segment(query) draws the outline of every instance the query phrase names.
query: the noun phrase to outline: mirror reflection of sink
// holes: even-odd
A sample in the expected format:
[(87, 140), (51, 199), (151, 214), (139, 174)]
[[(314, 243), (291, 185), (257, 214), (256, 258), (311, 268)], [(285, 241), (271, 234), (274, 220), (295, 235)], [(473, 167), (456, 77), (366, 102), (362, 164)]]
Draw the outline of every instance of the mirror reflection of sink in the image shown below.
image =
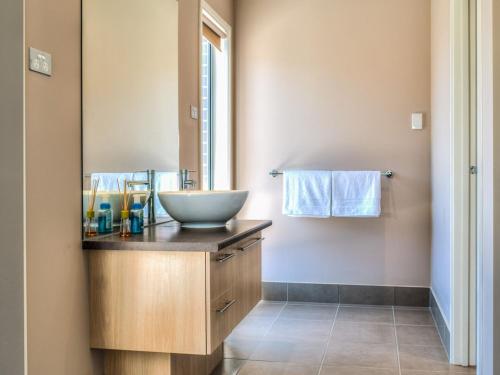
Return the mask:
[[(108, 200), (110, 204), (113, 211), (113, 223), (120, 223), (120, 215), (122, 208), (122, 202), (123, 196), (117, 191), (98, 191), (96, 197), (94, 207), (94, 211), (97, 212), (105, 196), (108, 196)], [(149, 189), (144, 191), (130, 191), (129, 200), (129, 208), (134, 201), (134, 196), (139, 194), (141, 203), (143, 208), (146, 204), (150, 194)], [(85, 215), (88, 209), (88, 205), (90, 193), (89, 189), (83, 192), (83, 216), (85, 219)]]
[(241, 210), (248, 196), (248, 191), (237, 190), (227, 191), (191, 191), (168, 192), (159, 192), (158, 196), (163, 207), (172, 218), (181, 223), (182, 227), (189, 228), (207, 228), (222, 227)]

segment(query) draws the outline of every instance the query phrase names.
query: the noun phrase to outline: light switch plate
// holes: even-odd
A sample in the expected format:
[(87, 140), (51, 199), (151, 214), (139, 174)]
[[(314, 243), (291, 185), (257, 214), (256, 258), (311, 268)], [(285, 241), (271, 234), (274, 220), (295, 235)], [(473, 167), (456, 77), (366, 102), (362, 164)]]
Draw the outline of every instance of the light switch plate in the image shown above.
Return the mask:
[(423, 128), (423, 114), (421, 113), (412, 113), (411, 119), (412, 127), (413, 130), (422, 130)]
[(31, 47), (29, 49), (29, 69), (36, 72), (49, 76), (53, 75), (52, 74), (52, 59), (51, 54)]
[(198, 108), (196, 106), (192, 105), (190, 107), (191, 114), (191, 118), (197, 120), (198, 118)]

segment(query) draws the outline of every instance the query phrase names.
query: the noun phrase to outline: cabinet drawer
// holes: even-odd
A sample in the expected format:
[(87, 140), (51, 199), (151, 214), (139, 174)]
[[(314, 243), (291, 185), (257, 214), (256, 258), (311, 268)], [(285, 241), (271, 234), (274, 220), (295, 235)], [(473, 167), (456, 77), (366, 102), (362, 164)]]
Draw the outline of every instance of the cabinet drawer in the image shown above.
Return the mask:
[(210, 262), (209, 266), (210, 278), (210, 300), (213, 300), (219, 297), (234, 285), (238, 252), (234, 250), (227, 249), (210, 255)]
[(239, 321), (238, 316), (238, 307), (241, 302), (238, 299), (236, 295), (235, 288), (232, 287), (227, 290), (219, 297), (211, 301), (210, 306), (210, 320), (209, 325), (210, 329), (209, 336), (209, 347), (208, 354), (209, 354), (218, 347), (231, 332)]

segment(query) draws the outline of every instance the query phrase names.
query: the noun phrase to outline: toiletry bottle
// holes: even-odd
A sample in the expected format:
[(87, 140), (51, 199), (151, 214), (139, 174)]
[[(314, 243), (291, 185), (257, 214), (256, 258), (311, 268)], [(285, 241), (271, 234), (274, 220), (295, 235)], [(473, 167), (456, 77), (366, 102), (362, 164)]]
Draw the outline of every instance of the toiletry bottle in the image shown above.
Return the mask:
[(99, 234), (111, 233), (113, 228), (112, 223), (113, 225), (113, 215), (111, 207), (108, 196), (103, 196), (103, 200), (101, 204), (100, 203), (100, 208), (97, 214), (98, 230)]
[(122, 210), (121, 213), (120, 233), (120, 237), (130, 237), (131, 235), (130, 226), (129, 211), (125, 210)]
[(97, 224), (95, 218), (95, 212), (92, 210), (88, 210), (86, 213), (86, 218), (84, 227), (85, 229), (85, 236), (88, 237), (93, 237), (97, 235)]
[(138, 234), (143, 233), (144, 221), (144, 214), (142, 206), (140, 199), (140, 195), (134, 195), (134, 202), (131, 208), (130, 214), (131, 226), (131, 230), (132, 234)]

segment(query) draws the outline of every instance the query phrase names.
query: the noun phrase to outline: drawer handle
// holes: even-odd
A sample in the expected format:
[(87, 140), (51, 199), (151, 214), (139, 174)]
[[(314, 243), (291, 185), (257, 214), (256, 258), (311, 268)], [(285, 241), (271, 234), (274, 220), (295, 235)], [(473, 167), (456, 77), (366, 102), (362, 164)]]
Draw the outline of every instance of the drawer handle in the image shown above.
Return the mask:
[(225, 254), (217, 258), (216, 259), (217, 262), (222, 263), (230, 259), (236, 255), (235, 253), (231, 253), (229, 254)]
[(258, 243), (259, 243), (266, 239), (263, 237), (255, 239), (252, 243), (251, 243), (247, 245), (242, 247), (238, 247), (237, 250), (244, 251), (252, 247)]
[(230, 301), (227, 301), (223, 307), (216, 310), (217, 313), (221, 313), (222, 314), (226, 312), (231, 306), (237, 302), (237, 301), (238, 300), (234, 299)]

